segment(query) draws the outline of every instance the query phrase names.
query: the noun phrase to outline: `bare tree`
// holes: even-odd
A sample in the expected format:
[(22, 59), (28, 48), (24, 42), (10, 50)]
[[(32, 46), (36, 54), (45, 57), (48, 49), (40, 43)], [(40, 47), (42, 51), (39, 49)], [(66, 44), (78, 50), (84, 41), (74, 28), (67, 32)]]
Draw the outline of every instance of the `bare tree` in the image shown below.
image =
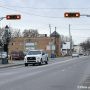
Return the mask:
[(87, 40), (79, 45), (83, 46), (82, 47), (84, 51), (86, 51), (90, 50), (90, 39)]
[(21, 34), (20, 29), (13, 30), (12, 28), (11, 34), (11, 38), (17, 37), (21, 37)]
[(38, 30), (34, 29), (28, 29), (30, 30), (25, 29), (23, 32), (23, 37), (37, 37), (39, 35)]

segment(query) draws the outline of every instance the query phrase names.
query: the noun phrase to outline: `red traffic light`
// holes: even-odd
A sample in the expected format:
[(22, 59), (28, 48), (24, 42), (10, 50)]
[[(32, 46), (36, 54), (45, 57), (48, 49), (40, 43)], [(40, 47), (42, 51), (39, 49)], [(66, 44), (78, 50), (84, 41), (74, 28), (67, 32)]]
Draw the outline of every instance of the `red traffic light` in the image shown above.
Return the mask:
[(21, 19), (21, 15), (6, 15), (6, 19), (9, 20)]
[(78, 12), (65, 12), (64, 15), (65, 18), (76, 18), (80, 17), (80, 13)]

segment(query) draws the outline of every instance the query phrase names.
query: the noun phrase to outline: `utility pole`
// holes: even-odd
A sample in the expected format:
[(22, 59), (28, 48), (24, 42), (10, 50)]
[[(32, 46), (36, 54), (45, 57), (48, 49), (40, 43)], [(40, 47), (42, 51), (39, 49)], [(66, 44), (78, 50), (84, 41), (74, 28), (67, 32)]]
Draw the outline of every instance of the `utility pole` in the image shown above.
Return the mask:
[(50, 35), (50, 56), (52, 53), (52, 45), (51, 34), (51, 25), (49, 23)]
[(69, 32), (70, 44), (70, 56), (72, 53), (72, 41), (71, 30), (71, 25), (69, 23)]
[(56, 39), (56, 26), (55, 28), (55, 56), (57, 56), (57, 50)]

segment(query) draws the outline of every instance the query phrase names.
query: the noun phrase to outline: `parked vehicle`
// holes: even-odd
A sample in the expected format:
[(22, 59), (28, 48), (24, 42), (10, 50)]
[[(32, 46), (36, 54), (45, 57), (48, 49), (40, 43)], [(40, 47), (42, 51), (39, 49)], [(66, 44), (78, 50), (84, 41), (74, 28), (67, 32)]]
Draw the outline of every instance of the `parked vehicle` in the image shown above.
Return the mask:
[(2, 58), (6, 58), (7, 56), (7, 52), (0, 52), (0, 60)]
[(11, 51), (11, 56), (13, 60), (23, 60), (24, 58), (24, 53), (21, 51), (13, 51), (12, 53)]
[(24, 59), (25, 63), (25, 66), (28, 66), (28, 64), (34, 64), (32, 65), (39, 64), (40, 65), (44, 63), (47, 64), (48, 64), (48, 54), (46, 53), (42, 50), (30, 50), (27, 54)]
[(79, 57), (79, 54), (77, 53), (72, 53), (72, 58), (75, 57)]

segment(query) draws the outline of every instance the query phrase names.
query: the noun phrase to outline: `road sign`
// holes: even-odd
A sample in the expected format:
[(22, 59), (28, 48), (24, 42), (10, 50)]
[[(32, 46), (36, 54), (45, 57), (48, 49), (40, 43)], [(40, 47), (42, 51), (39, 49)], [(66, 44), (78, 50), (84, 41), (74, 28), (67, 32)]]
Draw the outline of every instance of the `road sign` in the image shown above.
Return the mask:
[(65, 18), (79, 18), (80, 17), (80, 13), (78, 12), (65, 12), (64, 15)]
[(16, 20), (17, 18), (17, 20), (21, 19), (21, 15), (6, 15), (6, 19), (9, 20)]

